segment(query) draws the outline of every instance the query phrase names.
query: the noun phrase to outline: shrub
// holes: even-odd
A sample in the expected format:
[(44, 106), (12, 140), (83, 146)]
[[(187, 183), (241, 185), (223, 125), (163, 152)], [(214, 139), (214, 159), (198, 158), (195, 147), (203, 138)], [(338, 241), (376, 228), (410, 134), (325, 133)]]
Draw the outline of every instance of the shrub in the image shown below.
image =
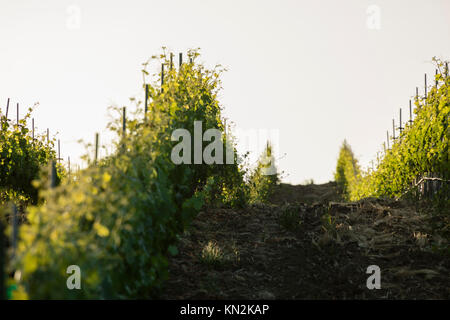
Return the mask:
[[(152, 100), (149, 106), (149, 116), (148, 120), (150, 128), (158, 125), (164, 121), (167, 127), (166, 134), (163, 139), (170, 140), (173, 132), (177, 129), (187, 129), (191, 134), (191, 146), (194, 146), (194, 121), (202, 121), (202, 134), (208, 129), (214, 128), (222, 131), (222, 153), (225, 159), (227, 147), (233, 151), (233, 164), (195, 164), (194, 152), (191, 153), (190, 164), (181, 165), (179, 170), (183, 170), (187, 167), (192, 173), (193, 177), (187, 189), (191, 192), (197, 191), (206, 186), (209, 177), (214, 177), (214, 183), (210, 185), (208, 201), (216, 204), (220, 203), (233, 206), (242, 206), (247, 201), (244, 180), (245, 171), (239, 162), (236, 150), (230, 133), (225, 135), (225, 127), (221, 117), (221, 109), (217, 97), (218, 93), (221, 88), (220, 76), (225, 71), (221, 66), (217, 66), (210, 70), (195, 62), (199, 54), (197, 50), (188, 51), (188, 57), (192, 62), (187, 64), (183, 64), (178, 72), (174, 68), (170, 69), (170, 55), (165, 53), (160, 56), (155, 56), (144, 65), (147, 66), (153, 59), (161, 63), (169, 69), (165, 75), (163, 87), (159, 88), (153, 86), (149, 86), (149, 96)], [(202, 140), (200, 149), (205, 151), (205, 147), (211, 142)], [(144, 68), (143, 73), (149, 74)]]
[(250, 174), (248, 182), (250, 191), (250, 202), (267, 202), (270, 198), (273, 193), (275, 187), (279, 182), (279, 174), (277, 169), (275, 165), (275, 159), (272, 153), (272, 146), (268, 141), (266, 147), (261, 155), (253, 172)]
[[(426, 174), (427, 172), (440, 174), (443, 179), (450, 180), (449, 144), (450, 136), (449, 120), (450, 116), (450, 78), (447, 71), (443, 73), (444, 63), (435, 59), (437, 68), (441, 70), (436, 76), (437, 85), (431, 89), (426, 99), (417, 97), (415, 101), (416, 107), (414, 111), (415, 121), (406, 125), (400, 136), (393, 143), (392, 148), (385, 153), (376, 169), (362, 174), (360, 178), (355, 181), (351, 199), (358, 199), (371, 196), (376, 197), (382, 196), (393, 197), (399, 197), (410, 189), (414, 179)], [(443, 188), (441, 196), (448, 199), (448, 189)]]
[(200, 259), (200, 261), (206, 264), (211, 265), (219, 265), (224, 263), (225, 259), (224, 253), (223, 253), (221, 248), (220, 248), (216, 242), (210, 241), (203, 247)]
[(335, 180), (337, 184), (338, 189), (342, 196), (347, 199), (351, 191), (351, 189), (357, 178), (360, 173), (360, 169), (358, 163), (349, 144), (345, 139), (341, 147), (337, 163), (335, 175)]
[[(0, 136), (0, 205), (10, 201), (21, 202), (26, 203), (30, 202), (36, 204), (38, 199), (38, 190), (32, 185), (32, 181), (39, 178), (39, 174), (42, 167), (47, 165), (49, 160), (57, 158), (54, 149), (53, 151), (54, 140), (50, 140), (47, 144), (43, 135), (38, 135), (33, 139), (27, 127), (27, 122), (31, 115), (32, 108), (30, 108), (24, 118), (20, 120), (18, 124), (14, 124), (4, 116), (1, 116), (0, 123), (1, 127)], [(58, 171), (61, 175), (61, 170)]]
[[(216, 98), (219, 73), (190, 63), (183, 65), (179, 71), (169, 70), (165, 76), (166, 81), (162, 87), (149, 86), (150, 101), (148, 116), (143, 120), (131, 119), (126, 122), (127, 135), (116, 140), (116, 153), (80, 172), (76, 181), (64, 181), (56, 189), (42, 190), (43, 204), (29, 208), (29, 223), (20, 230), (20, 240), (14, 265), (22, 274), (20, 285), (30, 298), (49, 299), (74, 298), (100, 299), (121, 298), (150, 298), (156, 295), (167, 275), (167, 256), (176, 252), (175, 241), (202, 206), (205, 199), (226, 199), (231, 202), (239, 200), (240, 192), (235, 189), (243, 186), (243, 173), (238, 165), (175, 165), (171, 159), (171, 151), (175, 143), (171, 139), (172, 131), (178, 128), (185, 128), (193, 135), (193, 120), (200, 120), (208, 127), (222, 128), (219, 105)], [(82, 290), (68, 290), (65, 285), (67, 277), (66, 270), (69, 265), (79, 265), (82, 276)], [(121, 134), (121, 121), (117, 120), (108, 127)], [(159, 57), (168, 65), (166, 54)], [(197, 52), (190, 52), (190, 57), (195, 59)]]
[[(180, 189), (188, 184), (191, 175), (187, 172), (180, 176), (172, 176), (173, 166), (164, 150), (155, 150), (156, 135), (143, 127), (139, 134), (128, 138), (124, 143), (127, 153), (119, 152), (109, 160), (107, 165), (89, 168), (80, 174), (76, 183), (67, 181), (55, 189), (44, 191), (45, 205), (30, 208), (28, 214), (29, 224), (22, 227), (20, 231), (21, 240), (19, 244), (17, 262), (22, 274), (22, 282), (30, 298), (50, 299), (69, 298), (148, 298), (154, 296), (167, 274), (167, 256), (176, 238), (201, 206), (201, 197), (194, 196), (186, 198), (178, 195), (176, 185)], [(66, 269), (69, 265), (79, 265), (82, 273), (82, 290), (67, 290), (65, 283), (67, 278)]]

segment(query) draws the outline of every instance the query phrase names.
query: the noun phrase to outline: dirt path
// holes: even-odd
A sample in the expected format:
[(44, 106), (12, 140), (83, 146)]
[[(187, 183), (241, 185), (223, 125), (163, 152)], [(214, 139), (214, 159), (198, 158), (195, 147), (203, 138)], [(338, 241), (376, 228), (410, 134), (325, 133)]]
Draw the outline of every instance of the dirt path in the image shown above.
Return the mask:
[[(297, 186), (281, 185), (273, 199), (274, 205), (255, 205), (242, 210), (220, 209), (208, 209), (198, 215), (189, 230), (182, 237), (179, 244), (179, 254), (171, 259), (169, 268), (170, 276), (161, 298), (166, 299), (450, 299), (450, 259), (432, 251), (432, 244), (443, 239), (431, 238), (426, 216), (419, 214), (405, 203), (379, 200), (368, 200), (355, 203), (336, 203), (333, 183), (323, 185)], [(381, 290), (369, 290), (366, 285), (367, 277), (366, 270), (369, 265), (378, 265), (381, 270)]]

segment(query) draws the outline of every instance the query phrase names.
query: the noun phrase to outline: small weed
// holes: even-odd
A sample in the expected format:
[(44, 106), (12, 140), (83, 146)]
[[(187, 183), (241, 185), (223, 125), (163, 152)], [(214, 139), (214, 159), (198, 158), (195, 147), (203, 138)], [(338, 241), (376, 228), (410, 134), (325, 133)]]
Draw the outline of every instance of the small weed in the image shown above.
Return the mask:
[(231, 247), (232, 255), (231, 260), (232, 260), (237, 264), (239, 264), (240, 260), (240, 253), (235, 241), (233, 241)]
[(322, 226), (325, 231), (328, 232), (335, 233), (336, 231), (336, 225), (335, 218), (331, 215), (329, 211), (327, 213), (323, 214), (321, 218), (322, 222)]
[(201, 262), (209, 266), (214, 267), (222, 267), (232, 265), (238, 265), (240, 262), (240, 254), (236, 241), (232, 240), (231, 244), (227, 245), (226, 247), (222, 248), (214, 241), (209, 241), (203, 248), (201, 254), (199, 258)]
[(200, 261), (205, 264), (214, 266), (215, 265), (220, 265), (224, 263), (225, 261), (225, 257), (223, 253), (221, 248), (217, 245), (217, 243), (213, 241), (210, 241), (203, 247), (202, 252), (200, 257)]
[(295, 231), (299, 228), (302, 223), (300, 219), (299, 211), (298, 208), (294, 207), (288, 207), (284, 209), (279, 217), (279, 223), (286, 229), (290, 231)]

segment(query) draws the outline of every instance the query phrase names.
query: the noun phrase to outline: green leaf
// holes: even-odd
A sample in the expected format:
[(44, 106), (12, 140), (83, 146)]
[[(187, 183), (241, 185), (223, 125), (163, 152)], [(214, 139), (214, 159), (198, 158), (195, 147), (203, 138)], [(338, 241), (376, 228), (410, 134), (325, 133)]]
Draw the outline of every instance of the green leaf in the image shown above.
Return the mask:
[(172, 245), (168, 247), (168, 252), (173, 256), (177, 255), (178, 254), (178, 250), (176, 246)]

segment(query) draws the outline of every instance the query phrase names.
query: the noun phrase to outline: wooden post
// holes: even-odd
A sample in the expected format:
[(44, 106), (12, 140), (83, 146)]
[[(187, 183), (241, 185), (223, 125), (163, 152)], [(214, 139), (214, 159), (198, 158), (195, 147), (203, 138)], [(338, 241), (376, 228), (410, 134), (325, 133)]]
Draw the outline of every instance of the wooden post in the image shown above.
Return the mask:
[(125, 142), (124, 140), (126, 136), (126, 107), (123, 107), (122, 114), (122, 142), (121, 147), (124, 151), (125, 149)]
[(410, 99), (409, 102), (409, 107), (410, 115), (410, 119), (409, 121), (412, 126), (413, 121), (412, 120), (412, 103)]
[[(427, 197), (427, 190), (428, 192), (427, 187), (427, 180), (423, 180), (422, 182), (423, 186), (423, 194), (424, 198)], [(425, 172), (425, 176), (426, 178), (426, 174)]]
[(427, 99), (427, 74), (425, 73), (424, 81), (425, 79), (424, 83), (425, 81), (425, 86), (424, 91), (425, 89), (424, 93), (425, 91), (425, 99)]
[(419, 182), (419, 190), (420, 198), (423, 199), (424, 195), (424, 183), (422, 179), (423, 177), (422, 173), (418, 178)]
[(19, 125), (19, 103), (17, 103), (17, 125)]
[(399, 114), (399, 132), (400, 132), (399, 136), (401, 139), (402, 128), (403, 130), (402, 125), (402, 110), (400, 107)]
[(95, 140), (95, 164), (97, 164), (98, 157), (98, 153), (99, 139), (99, 133), (96, 133)]
[[(435, 86), (437, 89), (438, 85), (438, 81), (435, 77)], [(438, 71), (439, 70), (435, 69), (435, 76), (437, 77), (438, 73)]]
[[(433, 193), (434, 189), (433, 191), (433, 180), (428, 180), (429, 184), (429, 196), (431, 197)], [(431, 178), (433, 177), (433, 175), (431, 172), (428, 177)]]
[(416, 178), (415, 178), (412, 180), (413, 194), (415, 198), (417, 195), (416, 188), (417, 190), (416, 185)]
[(148, 108), (148, 84), (145, 84), (145, 103), (144, 116), (146, 115)]
[(54, 160), (51, 161), (50, 174), (50, 188), (55, 188), (56, 186), (56, 177), (57, 179), (56, 165)]
[(418, 178), (417, 176), (415, 179), (416, 191), (415, 189), (416, 193), (416, 196), (420, 199), (421, 192), (420, 188), (420, 184), (418, 184), (419, 179)]
[(4, 232), (5, 228), (2, 220), (0, 216), (0, 300), (6, 300), (7, 296), (6, 295), (6, 287), (5, 282), (6, 274), (5, 270), (6, 262), (6, 253), (5, 255), (6, 248), (5, 237)]
[(390, 146), (389, 148), (389, 133), (387, 129), (387, 148), (389, 151)]
[(182, 53), (179, 53), (179, 66), (181, 69), (182, 63)]
[(440, 177), (438, 173), (433, 173), (434, 178), (436, 178), (436, 180), (435, 180), (433, 181), (434, 187), (434, 191), (436, 194), (439, 190), (439, 186), (440, 188), (439, 183), (440, 183), (438, 179), (437, 181), (438, 177), (439, 179)]
[[(438, 190), (436, 191), (441, 192), (443, 189), (444, 181), (438, 180), (437, 182), (437, 186)], [(439, 174), (438, 177), (441, 179), (443, 179), (443, 175)]]
[(7, 100), (6, 115), (5, 113), (6, 119), (8, 119), (8, 114), (9, 108), (10, 98), (8, 98)]
[(433, 184), (434, 194), (437, 194), (439, 192), (440, 188), (440, 181), (438, 180), (437, 179), (440, 178), (439, 174), (435, 173), (433, 173), (433, 175), (436, 179), (436, 180), (433, 181)]
[(122, 128), (124, 138), (126, 134), (126, 107), (123, 107), (123, 114), (122, 118), (123, 122)]
[[(436, 193), (437, 189), (437, 187), (436, 180), (432, 180), (432, 195), (434, 195)], [(437, 178), (437, 175), (434, 173), (432, 173), (431, 177), (433, 178)]]
[[(432, 180), (427, 180), (428, 184), (428, 191), (429, 197), (431, 196), (432, 192)], [(431, 174), (429, 171), (427, 174), (428, 179), (430, 176), (431, 178)]]
[[(433, 194), (433, 180), (428, 180), (429, 182), (429, 192), (430, 198)], [(433, 176), (432, 172), (431, 174), (430, 172), (428, 177), (432, 178)]]
[(32, 138), (34, 142), (35, 136), (35, 131), (34, 118), (32, 118)]
[(173, 66), (173, 54), (171, 51), (170, 56), (170, 70), (172, 70)]
[(164, 80), (164, 64), (161, 64), (161, 93), (163, 93), (164, 92), (162, 86), (163, 88)]
[(417, 101), (419, 96), (418, 91), (418, 87), (416, 87), (416, 93), (415, 100)]
[(417, 191), (417, 196), (420, 200), (421, 191), (421, 187), (419, 183), (420, 177), (421, 176), (416, 176), (415, 181), (415, 183)]
[[(427, 195), (427, 186), (426, 182), (427, 182), (426, 180), (422, 180), (422, 191), (423, 197), (424, 199)], [(426, 173), (425, 172), (422, 176), (422, 179), (426, 177)]]
[(395, 140), (396, 139), (395, 134), (395, 121), (393, 118), (392, 122), (393, 130), (393, 140)]
[(49, 143), (49, 130), (47, 127), (47, 143)]

